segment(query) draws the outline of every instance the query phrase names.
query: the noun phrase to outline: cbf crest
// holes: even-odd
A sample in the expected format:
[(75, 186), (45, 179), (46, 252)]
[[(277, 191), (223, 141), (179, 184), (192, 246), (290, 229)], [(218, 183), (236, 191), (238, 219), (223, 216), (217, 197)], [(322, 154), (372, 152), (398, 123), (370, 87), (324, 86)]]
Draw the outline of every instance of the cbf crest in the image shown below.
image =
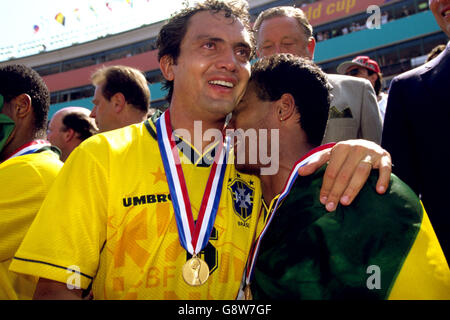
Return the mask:
[(254, 192), (253, 183), (252, 181), (248, 184), (240, 178), (239, 174), (238, 177), (233, 180), (229, 180), (228, 188), (232, 195), (234, 212), (245, 222), (251, 215), (253, 208)]

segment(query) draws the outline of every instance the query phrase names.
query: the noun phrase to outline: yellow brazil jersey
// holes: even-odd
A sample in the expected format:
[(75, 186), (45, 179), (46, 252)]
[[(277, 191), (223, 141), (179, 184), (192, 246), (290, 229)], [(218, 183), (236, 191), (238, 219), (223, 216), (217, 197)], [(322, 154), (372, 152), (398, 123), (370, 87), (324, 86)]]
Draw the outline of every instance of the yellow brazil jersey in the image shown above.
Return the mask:
[(15, 157), (0, 163), (0, 299), (32, 299), (37, 279), (30, 277), (9, 272), (8, 269), (13, 257), (38, 211), (50, 187), (63, 164), (56, 153), (49, 150)]
[[(209, 242), (199, 256), (209, 264), (210, 276), (206, 283), (195, 288), (186, 284), (182, 276), (182, 268), (189, 256), (180, 243), (168, 185), (160, 154), (153, 123), (145, 122), (94, 136), (85, 141), (73, 152), (63, 168), (10, 267), (12, 271), (33, 275), (87, 288), (92, 283), (94, 299), (234, 299), (237, 294), (249, 250), (252, 242), (260, 207), (261, 192), (258, 179), (253, 176), (239, 174), (233, 165), (227, 165), (219, 208)], [(181, 161), (195, 221), (200, 206), (210, 169), (202, 159), (211, 155), (212, 149), (201, 155), (184, 144), (182, 157), (191, 161)]]

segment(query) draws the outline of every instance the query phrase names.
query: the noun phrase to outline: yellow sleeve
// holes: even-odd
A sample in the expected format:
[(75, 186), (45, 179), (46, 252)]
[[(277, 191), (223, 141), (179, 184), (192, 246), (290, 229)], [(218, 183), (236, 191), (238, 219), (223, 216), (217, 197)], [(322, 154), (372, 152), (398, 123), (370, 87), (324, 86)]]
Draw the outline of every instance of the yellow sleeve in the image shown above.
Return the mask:
[(106, 232), (108, 196), (108, 182), (103, 159), (97, 159), (92, 156), (89, 150), (85, 150), (80, 146), (72, 152), (71, 156), (62, 168), (23, 242), (15, 255), (10, 267), (11, 271), (27, 274), (66, 283), (71, 283), (85, 289), (92, 280), (98, 267), (100, 251), (106, 240)]
[(30, 226), (61, 167), (62, 163), (52, 154), (46, 154), (42, 153), (26, 155), (11, 159), (0, 164), (0, 180), (1, 184), (0, 201), (0, 261), (4, 261), (12, 258), (19, 246)]
[(450, 299), (450, 270), (433, 228), (426, 212), (422, 204), (423, 214), (422, 224), (416, 239), (397, 277), (389, 296), (389, 300), (435, 300)]
[(0, 299), (31, 299), (35, 289), (37, 279), (34, 277), (16, 274), (8, 270), (13, 257), (35, 217), (41, 205), (61, 167), (62, 163), (57, 155), (51, 151), (45, 151), (40, 153), (34, 153), (10, 159), (0, 164), (0, 261)]

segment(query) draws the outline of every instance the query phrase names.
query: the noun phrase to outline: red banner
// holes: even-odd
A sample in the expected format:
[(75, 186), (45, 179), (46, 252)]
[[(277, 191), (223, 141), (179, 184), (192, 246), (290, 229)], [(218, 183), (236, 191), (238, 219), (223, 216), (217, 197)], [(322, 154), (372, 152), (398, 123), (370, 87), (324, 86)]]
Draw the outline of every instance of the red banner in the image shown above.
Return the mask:
[(309, 5), (307, 5), (301, 8), (305, 13), (310, 23), (314, 26), (320, 25), (343, 17), (362, 12), (365, 12), (370, 5), (376, 5), (380, 6), (385, 4), (389, 2), (394, 2), (391, 0), (322, 0)]

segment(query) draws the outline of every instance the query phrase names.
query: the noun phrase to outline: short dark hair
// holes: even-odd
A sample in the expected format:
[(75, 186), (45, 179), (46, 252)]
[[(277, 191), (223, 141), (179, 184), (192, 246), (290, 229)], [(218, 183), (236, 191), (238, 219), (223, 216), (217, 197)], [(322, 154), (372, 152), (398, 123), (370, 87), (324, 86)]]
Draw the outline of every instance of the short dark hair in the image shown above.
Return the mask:
[(109, 101), (114, 94), (121, 93), (124, 95), (126, 102), (145, 113), (147, 113), (150, 106), (150, 92), (147, 81), (144, 75), (140, 70), (127, 66), (115, 65), (117, 66), (102, 67), (94, 72), (91, 77), (92, 83), (96, 86), (102, 84), (102, 95)]
[(377, 80), (375, 82), (374, 86), (374, 90), (377, 96), (380, 94), (382, 87), (382, 75), (381, 73), (377, 73), (374, 71), (366, 68), (368, 72), (369, 77), (370, 76), (375, 73), (378, 75)]
[(292, 55), (283, 53), (263, 58), (255, 62), (252, 68), (252, 73), (249, 82), (255, 84), (254, 88), (259, 99), (265, 101), (275, 101), (280, 99), (283, 94), (288, 93), (293, 96), (298, 111), (301, 116), (299, 121), (301, 128), (305, 131), (309, 143), (314, 146), (320, 145), (324, 135), (328, 118), (330, 102), (329, 84), (325, 74), (321, 69), (310, 60)]
[(34, 133), (46, 130), (47, 120), (50, 104), (50, 94), (47, 86), (39, 74), (34, 70), (24, 65), (16, 64), (0, 66), (0, 94), (2, 94), (4, 98), (4, 102), (9, 102), (14, 98), (22, 94), (28, 94), (31, 98), (32, 106), (34, 117)]
[(62, 118), (62, 122), (63, 126), (61, 128), (62, 131), (66, 131), (69, 129), (71, 129), (78, 133), (78, 138), (82, 141), (88, 138), (97, 133), (98, 130), (93, 126), (92, 119), (87, 114), (79, 112), (72, 112), (67, 114)]
[[(250, 17), (248, 11), (248, 4), (246, 1), (238, 0), (229, 0), (225, 1), (211, 0), (207, 0), (201, 3), (197, 3), (192, 7), (188, 7), (177, 13), (169, 19), (167, 23), (161, 28), (156, 42), (158, 50), (158, 61), (160, 61), (162, 57), (167, 55), (171, 57), (175, 65), (180, 54), (180, 45), (187, 31), (189, 21), (192, 16), (201, 11), (210, 11), (217, 13), (221, 11), (225, 11), (225, 17), (240, 20), (249, 32), (251, 39), (251, 46), (252, 52), (251, 57), (254, 53), (254, 38), (250, 23)], [(170, 103), (173, 93), (173, 81), (163, 80), (163, 89), (169, 91), (165, 99)]]

